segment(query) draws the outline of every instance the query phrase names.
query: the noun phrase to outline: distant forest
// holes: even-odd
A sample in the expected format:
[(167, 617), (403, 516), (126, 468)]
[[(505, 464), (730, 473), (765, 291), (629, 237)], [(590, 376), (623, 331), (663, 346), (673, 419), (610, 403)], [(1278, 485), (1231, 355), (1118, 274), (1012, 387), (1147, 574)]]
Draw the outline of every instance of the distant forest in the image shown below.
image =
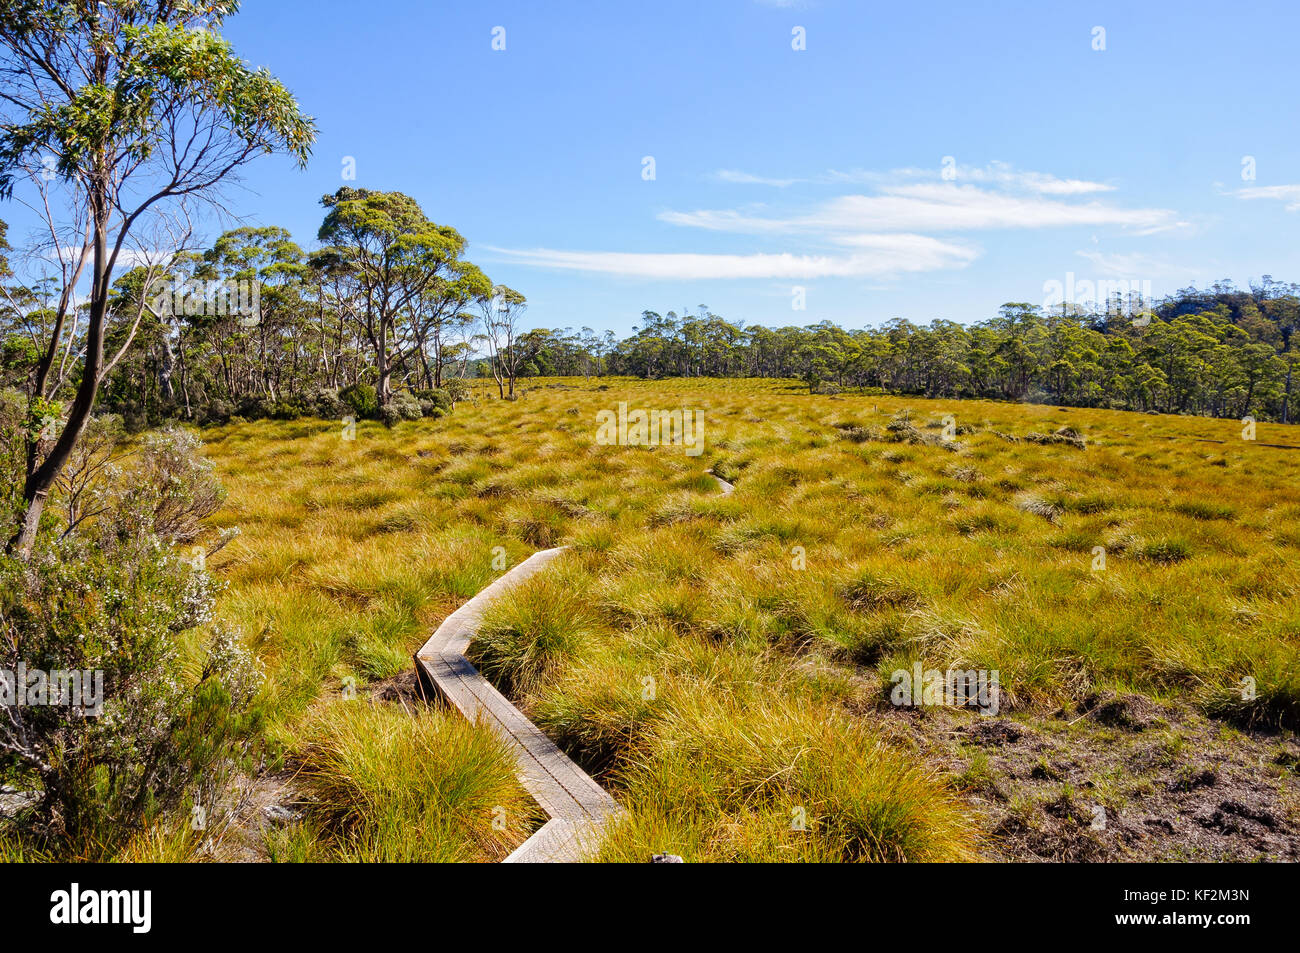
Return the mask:
[[(1265, 278), (1245, 291), (1223, 281), (1206, 290), (1188, 288), (1157, 302), (1112, 300), (1097, 308), (1007, 303), (987, 320), (969, 326), (937, 319), (923, 325), (899, 317), (873, 329), (845, 329), (830, 322), (774, 328), (725, 319), (702, 306), (694, 313), (644, 311), (631, 336), (581, 329), (521, 329), (526, 297), (495, 283), (463, 256), (467, 243), (454, 229), (430, 222), (412, 199), (402, 194), (344, 188), (321, 200), (326, 211), (316, 251), (305, 252), (283, 228), (240, 228), (221, 235), (209, 249), (171, 256), (165, 268), (138, 266), (122, 273), (113, 286), (106, 350), (119, 356), (103, 380), (99, 409), (120, 414), (133, 430), (174, 419), (204, 423), (265, 417), (332, 416), (352, 412), (389, 421), (442, 414), (460, 397), (469, 378), (492, 378), (501, 397), (515, 397), (520, 380), (536, 376), (765, 377), (801, 379), (811, 392), (877, 392), (951, 398), (984, 398), (1289, 422), (1300, 287)], [(0, 258), (0, 386), (30, 394), (60, 313), (58, 280), (21, 285)], [(58, 361), (61, 397), (75, 392), (79, 377), (78, 338), (66, 335), (68, 352)], [(0, 222), (0, 253), (10, 252)]]

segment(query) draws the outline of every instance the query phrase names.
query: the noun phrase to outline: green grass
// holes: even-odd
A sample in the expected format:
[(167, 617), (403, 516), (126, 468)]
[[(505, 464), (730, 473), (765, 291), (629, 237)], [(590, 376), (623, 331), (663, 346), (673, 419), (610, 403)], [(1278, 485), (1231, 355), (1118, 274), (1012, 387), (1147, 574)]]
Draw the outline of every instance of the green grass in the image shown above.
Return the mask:
[[(290, 759), (308, 757), (303, 724), (338, 748), (327, 774), (360, 778), (416, 735), (386, 784), (396, 784), (431, 742), (452, 737), (450, 723), (435, 731), (399, 708), (385, 718), (383, 746), (359, 738), (355, 710), (331, 700), (348, 676), (362, 685), (395, 674), (444, 615), (535, 549), (567, 543), (573, 550), (494, 610), (472, 651), (486, 673), (629, 808), (630, 818), (608, 841), (606, 859), (640, 859), (661, 850), (704, 859), (948, 859), (971, 857), (979, 842), (958, 790), (972, 780), (946, 777), (886, 726), (889, 673), (912, 665), (998, 669), (1004, 709), (1032, 717), (1106, 687), (1185, 703), (1231, 723), (1293, 727), (1300, 723), (1300, 488), (1293, 477), (1300, 454), (1262, 444), (1300, 444), (1292, 428), (1264, 423), (1254, 444), (1230, 421), (969, 401), (807, 395), (787, 381), (528, 381), (519, 401), (464, 403), (448, 418), (383, 427), (362, 422), (350, 443), (334, 423), (249, 423), (206, 431), (205, 439), (231, 494), (220, 525), (238, 524), (244, 533), (213, 562), (230, 585), (220, 609), (254, 644), (270, 675), (275, 736)], [(496, 858), (496, 841), (403, 807), (381, 810), (365, 783), (329, 786), (333, 814), (318, 824), (325, 856)], [(595, 414), (626, 399), (631, 407), (702, 409), (706, 452), (596, 445)], [(1086, 444), (1008, 441), (1070, 427)], [(401, 831), (423, 823), (444, 839), (423, 851)], [(934, 425), (950, 414), (959, 426), (956, 441), (942, 441)], [(725, 498), (703, 472), (709, 468), (738, 486)], [(348, 813), (350, 802), (384, 814), (371, 825)], [(308, 836), (276, 850), (301, 857)], [(341, 765), (345, 742), (364, 763)], [(804, 830), (790, 828), (794, 809), (804, 810)]]

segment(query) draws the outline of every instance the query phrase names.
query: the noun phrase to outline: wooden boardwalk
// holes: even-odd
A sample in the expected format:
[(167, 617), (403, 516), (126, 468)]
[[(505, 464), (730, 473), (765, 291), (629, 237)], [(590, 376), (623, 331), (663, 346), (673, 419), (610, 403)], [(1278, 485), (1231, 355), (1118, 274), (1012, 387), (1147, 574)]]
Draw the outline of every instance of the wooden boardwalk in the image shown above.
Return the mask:
[(521, 783), (548, 815), (549, 821), (509, 856), (505, 862), (575, 862), (583, 859), (597, 848), (604, 825), (623, 811), (616, 801), (548, 738), (477, 671), (464, 654), (490, 603), (547, 565), (564, 550), (559, 548), (537, 552), (510, 570), (446, 618), (425, 645), (415, 653), (416, 668), (424, 680), (469, 720), (487, 725), (512, 748)]
[[(511, 569), (449, 615), (413, 657), (420, 677), (470, 721), (487, 725), (511, 747), (520, 782), (547, 814), (548, 821), (505, 859), (507, 863), (552, 862), (578, 862), (596, 851), (606, 826), (624, 812), (618, 803), (482, 676), (464, 655), (491, 603), (553, 561), (566, 547), (539, 551)], [(724, 494), (730, 494), (735, 487), (710, 472)]]

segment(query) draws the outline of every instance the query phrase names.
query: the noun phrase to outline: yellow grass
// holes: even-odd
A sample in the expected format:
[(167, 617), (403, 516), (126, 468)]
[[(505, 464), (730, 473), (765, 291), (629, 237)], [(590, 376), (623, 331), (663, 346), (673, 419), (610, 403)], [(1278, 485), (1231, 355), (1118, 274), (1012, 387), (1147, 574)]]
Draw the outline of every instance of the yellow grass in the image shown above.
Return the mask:
[[(574, 550), (495, 611), (476, 651), (487, 672), (630, 809), (630, 820), (608, 841), (607, 859), (641, 859), (665, 849), (690, 859), (943, 859), (972, 857), (978, 837), (954, 785), (907, 744), (879, 730), (893, 670), (922, 666), (998, 670), (1004, 710), (1041, 714), (1104, 687), (1183, 702), (1222, 719), (1295, 727), (1300, 709), (1300, 609), (1295, 598), (1300, 540), (1300, 431), (1263, 423), (1249, 442), (1236, 422), (994, 403), (806, 394), (789, 381), (529, 381), (520, 401), (481, 398), (439, 421), (359, 425), (353, 442), (336, 422), (246, 423), (204, 432), (230, 500), (217, 522), (243, 532), (214, 562), (229, 585), (220, 612), (243, 630), (267, 665), (274, 703), (274, 737), (301, 758), (303, 727), (356, 717), (334, 695), (405, 670), (411, 653), (450, 610), (535, 549), (568, 543)], [(704, 453), (596, 444), (596, 414), (625, 402), (644, 409), (696, 408), (704, 413)], [(395, 835), (355, 827), (327, 849), (351, 856), (419, 856), (384, 844)], [(1005, 440), (1066, 427), (1083, 434), (1087, 447)], [(490, 860), (500, 853), (467, 834), (463, 856)], [(703, 472), (711, 467), (738, 486), (725, 498)], [(419, 746), (393, 746), (391, 756), (416, 759)]]

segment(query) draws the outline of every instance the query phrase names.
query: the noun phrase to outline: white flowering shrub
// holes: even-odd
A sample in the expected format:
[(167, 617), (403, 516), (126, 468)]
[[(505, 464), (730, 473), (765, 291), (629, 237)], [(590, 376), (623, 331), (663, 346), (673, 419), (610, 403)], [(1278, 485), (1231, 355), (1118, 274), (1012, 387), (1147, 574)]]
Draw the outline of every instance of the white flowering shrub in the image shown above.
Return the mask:
[[(22, 832), (43, 850), (62, 859), (108, 859), (138, 831), (166, 814), (198, 803), (213, 825), (227, 778), (250, 758), (261, 728), (260, 673), (235, 635), (211, 623), (217, 583), (192, 557), (188, 544), (199, 538), (202, 521), (220, 503), (220, 490), (193, 437), (179, 430), (146, 436), (137, 459), (96, 492), (103, 511), (78, 523), (72, 531), (58, 524), (43, 534), (30, 561), (0, 556), (0, 670), (102, 672), (102, 711), (88, 714), (64, 704), (11, 704), (0, 706), (0, 776), (39, 796)], [(213, 632), (198, 660), (185, 648), (199, 629)]]
[(225, 496), (224, 490), (213, 473), (212, 463), (202, 453), (202, 441), (192, 432), (177, 427), (150, 432), (142, 437), (135, 461), (120, 484), (120, 496), (107, 512), (107, 520), (117, 535), (150, 534), (171, 545), (192, 543), (201, 535), (204, 520), (219, 508)]

